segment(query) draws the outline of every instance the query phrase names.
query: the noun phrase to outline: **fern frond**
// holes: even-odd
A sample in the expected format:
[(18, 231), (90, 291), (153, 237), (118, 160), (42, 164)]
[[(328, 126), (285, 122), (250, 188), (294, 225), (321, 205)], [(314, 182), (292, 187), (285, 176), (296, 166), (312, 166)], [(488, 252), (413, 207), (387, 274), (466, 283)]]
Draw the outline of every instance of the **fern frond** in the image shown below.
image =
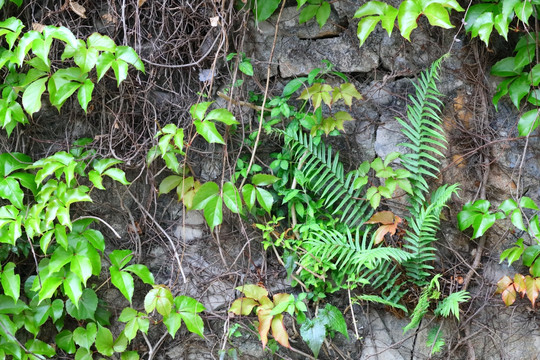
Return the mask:
[(402, 125), (402, 131), (408, 139), (409, 143), (400, 144), (411, 149), (412, 153), (402, 155), (402, 164), (411, 174), (410, 181), (415, 193), (410, 198), (411, 208), (414, 218), (417, 214), (413, 212), (420, 211), (421, 206), (426, 200), (425, 195), (430, 190), (425, 177), (437, 177), (439, 161), (433, 154), (443, 157), (443, 153), (438, 149), (446, 149), (444, 132), (441, 126), (440, 109), (442, 102), (439, 97), (443, 95), (438, 90), (436, 84), (441, 58), (433, 63), (431, 67), (421, 74), (417, 84), (413, 84), (416, 90), (415, 97), (409, 96), (412, 105), (408, 105), (407, 116), (408, 122), (398, 118), (398, 122)]
[(421, 294), (418, 302), (416, 306), (411, 315), (411, 320), (408, 325), (403, 328), (404, 334), (409, 330), (417, 327), (420, 323), (424, 316), (427, 312), (429, 307), (430, 301), (434, 292), (434, 289), (437, 288), (436, 291), (440, 290), (439, 289), (439, 284), (438, 279), (441, 275), (436, 275), (430, 282), (429, 284), (425, 286)]
[(376, 295), (370, 295), (364, 294), (362, 295), (356, 296), (353, 300), (353, 302), (357, 303), (360, 301), (367, 301), (376, 303), (402, 310), (406, 313), (408, 313), (408, 310), (402, 305), (398, 303), (393, 302)]
[[(316, 231), (311, 231), (304, 243), (304, 248), (308, 251), (301, 259), (301, 264), (307, 268), (313, 268), (314, 264), (322, 259), (326, 262), (330, 262), (339, 274), (341, 279), (349, 277), (362, 284), (372, 283), (373, 288), (388, 284), (389, 277), (393, 272), (386, 271), (393, 262), (402, 263), (411, 258), (411, 254), (399, 248), (385, 247), (373, 247), (372, 237), (367, 236), (370, 226), (367, 231), (361, 232), (357, 229), (354, 236), (348, 229), (345, 234), (334, 230), (328, 230), (320, 229)], [(399, 301), (400, 297), (392, 294), (394, 299)], [(385, 281), (380, 281), (380, 277), (385, 277)]]
[(323, 206), (331, 216), (339, 218), (340, 222), (352, 228), (359, 226), (369, 219), (373, 213), (368, 201), (363, 200), (363, 188), (353, 190), (354, 181), (359, 177), (358, 172), (351, 172), (346, 175), (342, 164), (339, 160), (339, 154), (333, 154), (331, 146), (327, 146), (318, 138), (296, 131), (288, 131), (285, 136), (286, 144), (290, 149), (294, 159), (298, 164), (296, 170), (301, 172), (307, 180), (304, 185), (307, 189), (315, 194), (317, 198), (324, 199)]
[(413, 282), (420, 286), (424, 286), (429, 273), (433, 268), (429, 263), (435, 260), (434, 249), (431, 244), (437, 240), (436, 234), (439, 229), (440, 219), (440, 214), (445, 205), (452, 195), (458, 191), (458, 184), (441, 186), (433, 193), (430, 204), (426, 207), (422, 205), (416, 215), (408, 218), (409, 228), (404, 238), (406, 242), (404, 248), (410, 251), (412, 255), (412, 259), (403, 263), (407, 274)]
[(459, 319), (459, 307), (460, 303), (467, 302), (470, 298), (469, 292), (463, 290), (456, 292), (452, 293), (446, 298), (441, 302), (438, 305), (434, 313), (437, 315), (441, 315), (445, 317), (449, 316), (450, 312), (455, 316), (458, 321)]

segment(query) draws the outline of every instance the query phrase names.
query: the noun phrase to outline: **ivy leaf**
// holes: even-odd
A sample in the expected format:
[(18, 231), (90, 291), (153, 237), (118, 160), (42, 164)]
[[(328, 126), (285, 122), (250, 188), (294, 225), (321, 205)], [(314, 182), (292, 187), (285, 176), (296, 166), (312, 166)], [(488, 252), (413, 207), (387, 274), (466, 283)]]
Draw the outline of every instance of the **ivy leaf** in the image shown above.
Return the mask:
[(319, 312), (317, 320), (322, 322), (326, 327), (332, 330), (339, 332), (348, 338), (346, 323), (342, 313), (338, 308), (332, 305), (328, 304)]
[(171, 175), (162, 180), (159, 186), (159, 191), (158, 195), (166, 194), (170, 192), (171, 190), (176, 189), (179, 185), (183, 183), (184, 180), (182, 176), (175, 175)]
[(125, 61), (118, 59), (116, 60), (111, 62), (111, 66), (113, 69), (115, 76), (117, 80), (117, 86), (119, 87), (122, 82), (127, 78), (128, 70), (128, 65)]
[(173, 298), (171, 292), (166, 287), (162, 286), (154, 286), (154, 289), (150, 290), (146, 296), (144, 302), (145, 311), (148, 313), (152, 312), (155, 308), (162, 316), (168, 316), (171, 312), (173, 302)]
[[(380, 16), (367, 16), (360, 20), (358, 24), (357, 31), (357, 36), (360, 42), (360, 47), (363, 45), (371, 33), (372, 33), (380, 19)], [(370, 1), (370, 3), (374, 1)]]
[(111, 331), (105, 327), (99, 325), (95, 342), (95, 345), (98, 352), (105, 356), (112, 356), (114, 352), (113, 346), (114, 344), (113, 337)]
[(166, 326), (169, 333), (174, 340), (174, 338), (178, 330), (180, 329), (182, 321), (182, 317), (178, 313), (174, 312), (171, 312), (168, 316), (164, 317), (163, 322)]
[(270, 185), (278, 181), (280, 178), (277, 177), (272, 175), (266, 174), (255, 174), (252, 179), (252, 183), (257, 186), (265, 186)]
[(73, 354), (74, 353), (76, 349), (75, 344), (73, 338), (73, 334), (71, 331), (67, 330), (63, 330), (62, 332), (58, 333), (55, 337), (55, 342), (57, 346), (61, 349), (65, 351), (69, 354)]
[(217, 143), (225, 145), (225, 143), (222, 137), (219, 132), (218, 132), (214, 123), (210, 121), (201, 121), (195, 120), (194, 122), (196, 129), (197, 133), (202, 136), (209, 143)]
[(321, 29), (327, 21), (330, 15), (331, 11), (331, 7), (329, 3), (325, 1), (320, 5), (320, 6), (316, 14), (316, 20), (320, 27)]
[(257, 312), (259, 323), (258, 329), (262, 344), (264, 349), (268, 341), (268, 333), (271, 327), (273, 317), (271, 314), (271, 309), (267, 309), (262, 307), (257, 308)]
[(319, 8), (319, 5), (309, 5), (302, 9), (302, 10), (299, 15), (299, 24), (302, 24), (308, 21), (314, 17), (315, 17)]
[(289, 348), (290, 348), (289, 339), (288, 335), (283, 322), (283, 314), (278, 314), (273, 317), (271, 324), (272, 334), (274, 338), (278, 343), (284, 347)]
[(212, 120), (218, 121), (223, 123), (227, 125), (231, 125), (240, 124), (236, 120), (234, 116), (228, 110), (223, 108), (213, 110), (205, 117), (205, 121)]
[(79, 301), (83, 293), (80, 279), (74, 272), (69, 272), (65, 279), (63, 283), (64, 292), (75, 306), (75, 307), (79, 307)]
[(253, 67), (250, 61), (244, 60), (240, 62), (238, 69), (243, 73), (249, 76), (253, 76), (254, 72)]
[(208, 203), (213, 199), (220, 196), (219, 186), (214, 182), (207, 182), (201, 186), (198, 190), (193, 200), (192, 205), (192, 209), (201, 210), (205, 208)]
[(24, 195), (22, 189), (21, 189), (18, 181), (10, 177), (0, 179), (0, 197), (10, 201), (10, 203), (19, 209), (22, 209), (24, 205), (23, 200)]
[(176, 313), (180, 315), (186, 326), (189, 331), (198, 335), (202, 338), (203, 334), (204, 324), (202, 318), (197, 314), (205, 310), (204, 306), (199, 302), (191, 297), (183, 296), (177, 296), (174, 300), (175, 307), (176, 309)]
[(31, 83), (25, 90), (22, 97), (22, 103), (27, 113), (31, 116), (36, 112), (41, 109), (41, 99), (42, 95), (46, 88), (45, 84), (49, 78), (45, 77), (37, 80)]
[(96, 64), (98, 59), (99, 53), (97, 49), (93, 48), (88, 49), (84, 46), (78, 48), (74, 55), (74, 61), (76, 65), (78, 65), (83, 73), (88, 73)]
[(300, 333), (303, 339), (307, 344), (314, 354), (315, 358), (317, 358), (321, 347), (324, 340), (326, 336), (326, 328), (324, 324), (320, 321), (307, 319), (302, 325), (300, 329)]
[(208, 108), (213, 102), (201, 102), (203, 103), (198, 103), (193, 105), (190, 109), (190, 113), (193, 119), (201, 121), (204, 119), (206, 112)]
[(272, 194), (266, 190), (258, 187), (256, 187), (256, 194), (257, 200), (261, 207), (265, 210), (270, 214), (274, 200)]
[(20, 294), (20, 275), (14, 273), (15, 265), (13, 262), (8, 262), (4, 267), (0, 276), (0, 282), (4, 291), (4, 294), (12, 298), (16, 303), (19, 298)]
[(116, 51), (116, 58), (124, 62), (132, 65), (138, 70), (145, 73), (144, 65), (134, 49), (128, 46), (117, 46)]
[(438, 26), (447, 29), (455, 27), (451, 23), (449, 17), (449, 13), (447, 9), (443, 5), (436, 3), (432, 3), (426, 7), (423, 12), (428, 19), (429, 23), (433, 26)]
[(248, 284), (241, 286), (235, 289), (243, 293), (246, 297), (254, 299), (259, 302), (261, 302), (261, 299), (268, 296), (268, 292), (264, 287), (252, 284)]
[(116, 48), (116, 44), (110, 37), (102, 35), (98, 33), (94, 33), (88, 37), (87, 42), (89, 48), (93, 48), (100, 51), (109, 52), (115, 52)]
[(417, 18), (422, 14), (422, 9), (420, 5), (417, 1), (413, 0), (404, 0), (400, 5), (398, 11), (398, 23), (401, 34), (404, 38), (410, 41), (410, 35), (412, 31), (417, 27)]
[(90, 350), (90, 348), (94, 343), (96, 338), (97, 332), (97, 327), (95, 323), (92, 322), (87, 324), (86, 329), (82, 327), (79, 327), (73, 331), (73, 341), (79, 346), (84, 348)]
[(535, 304), (536, 300), (537, 299), (539, 294), (539, 290), (538, 285), (536, 279), (531, 277), (532, 276), (526, 276), (525, 279), (525, 283), (527, 294), (527, 296), (531, 302), (533, 309), (535, 308)]
[(223, 186), (223, 201), (228, 208), (234, 213), (242, 213), (242, 203), (239, 191), (232, 182), (226, 182)]
[(251, 298), (243, 297), (245, 298), (240, 298), (235, 300), (232, 304), (230, 309), (228, 311), (233, 313), (237, 315), (242, 315), (246, 316), (250, 314), (254, 307), (259, 305), (259, 304), (255, 299)]
[(306, 80), (305, 76), (300, 78), (296, 78), (287, 83), (284, 88), (282, 93), (282, 97), (287, 97), (291, 95), (303, 86), (305, 80)]
[(150, 285), (154, 285), (154, 277), (153, 275), (145, 265), (139, 264), (132, 264), (134, 265), (127, 266), (124, 270), (135, 274), (145, 283)]
[(255, 203), (257, 196), (256, 188), (254, 186), (250, 184), (246, 184), (242, 189), (242, 195), (249, 211), (251, 211), (251, 210), (255, 204)]
[(526, 74), (522, 74), (522, 75), (510, 84), (508, 93), (511, 100), (514, 105), (519, 111), (521, 99), (529, 93), (530, 89), (530, 82)]
[(110, 260), (112, 265), (116, 267), (117, 269), (121, 269), (133, 258), (132, 251), (130, 250), (118, 250), (118, 249), (113, 251), (109, 254), (109, 258)]
[(97, 81), (99, 82), (112, 65), (112, 64), (115, 60), (113, 54), (107, 52), (103, 52), (105, 53), (100, 54), (97, 60), (96, 67), (96, 71), (98, 76)]
[(119, 269), (115, 266), (112, 266), (108, 269), (110, 270), (111, 280), (112, 284), (118, 289), (131, 304), (134, 290), (134, 284), (133, 277), (129, 273)]
[(25, 348), (29, 351), (28, 352), (33, 354), (44, 355), (47, 357), (51, 357), (55, 355), (56, 353), (55, 349), (50, 345), (40, 340), (36, 339), (30, 339), (32, 340), (28, 340), (25, 344)]
[(109, 168), (102, 174), (108, 176), (112, 179), (124, 185), (128, 185), (131, 184), (126, 178), (125, 173), (123, 170), (116, 168)]
[(79, 307), (77, 308), (69, 298), (66, 302), (66, 309), (68, 313), (73, 317), (78, 320), (94, 319), (94, 315), (96, 311), (98, 303), (98, 299), (96, 293), (91, 289), (88, 288), (83, 290), (83, 293), (79, 302)]
[(539, 123), (538, 114), (538, 110), (534, 109), (527, 112), (521, 116), (518, 122), (518, 132), (520, 136), (528, 136), (538, 127)]
[(80, 87), (77, 95), (79, 103), (83, 110), (87, 113), (87, 107), (89, 102), (91, 101), (93, 89), (94, 89), (94, 84), (90, 79), (86, 79), (82, 86)]

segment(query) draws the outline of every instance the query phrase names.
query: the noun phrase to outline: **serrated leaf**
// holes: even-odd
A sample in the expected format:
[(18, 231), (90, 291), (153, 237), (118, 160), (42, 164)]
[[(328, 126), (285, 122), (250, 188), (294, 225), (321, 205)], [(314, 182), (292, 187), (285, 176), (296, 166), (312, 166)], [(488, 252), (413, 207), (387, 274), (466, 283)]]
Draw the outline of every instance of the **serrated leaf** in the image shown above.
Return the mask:
[(201, 102), (203, 103), (198, 103), (193, 105), (190, 109), (190, 113), (193, 119), (201, 121), (204, 119), (206, 112), (208, 108), (213, 102)]
[(317, 320), (321, 321), (326, 327), (332, 330), (339, 332), (348, 338), (347, 328), (345, 320), (340, 310), (336, 307), (332, 305), (327, 304), (324, 309), (320, 310)]
[(68, 313), (73, 317), (78, 320), (94, 319), (94, 315), (96, 311), (98, 303), (98, 299), (97, 296), (93, 290), (88, 288), (83, 290), (83, 293), (79, 301), (79, 307), (77, 308), (69, 298), (66, 302), (66, 309)]
[(186, 326), (189, 331), (198, 335), (202, 338), (203, 336), (204, 323), (198, 313), (205, 310), (204, 306), (199, 302), (191, 297), (183, 296), (178, 296), (174, 299), (175, 309), (176, 313), (180, 315)]
[(134, 66), (138, 70), (144, 73), (145, 71), (144, 65), (143, 63), (134, 49), (128, 46), (117, 46), (116, 51), (116, 58)]
[(144, 302), (145, 311), (148, 313), (152, 312), (155, 308), (162, 316), (168, 316), (171, 311), (173, 302), (173, 298), (171, 292), (166, 288), (162, 286), (155, 286), (154, 289), (150, 290), (146, 296)]

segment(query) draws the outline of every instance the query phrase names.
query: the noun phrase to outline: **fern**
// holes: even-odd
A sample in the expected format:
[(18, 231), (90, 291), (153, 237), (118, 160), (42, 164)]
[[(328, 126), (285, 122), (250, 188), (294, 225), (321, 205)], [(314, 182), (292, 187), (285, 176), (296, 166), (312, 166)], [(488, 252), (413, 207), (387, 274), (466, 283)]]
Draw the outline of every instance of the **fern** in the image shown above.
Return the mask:
[(426, 201), (425, 196), (429, 189), (425, 176), (436, 178), (440, 161), (430, 153), (444, 157), (439, 148), (446, 150), (444, 132), (441, 127), (440, 106), (444, 103), (438, 98), (443, 95), (437, 90), (438, 71), (442, 58), (433, 63), (429, 69), (421, 73), (418, 84), (413, 84), (416, 90), (415, 97), (409, 96), (412, 105), (408, 105), (407, 116), (408, 122), (397, 118), (402, 127), (402, 131), (410, 142), (401, 145), (411, 149), (411, 153), (402, 155), (402, 165), (412, 173), (410, 179), (413, 190), (410, 200), (413, 209), (417, 210)]
[(438, 281), (441, 275), (439, 274), (433, 277), (429, 284), (425, 286), (420, 296), (417, 304), (411, 315), (411, 320), (407, 326), (403, 328), (404, 333), (411, 329), (416, 328), (420, 323), (424, 316), (427, 312), (432, 298), (438, 298), (439, 294), (440, 285)]
[(467, 291), (462, 290), (451, 294), (441, 302), (438, 305), (434, 313), (437, 315), (441, 315), (447, 318), (451, 313), (455, 316), (458, 321), (459, 319), (459, 304), (467, 301), (471, 298)]
[(433, 269), (431, 264), (435, 259), (434, 251), (436, 250), (431, 244), (437, 240), (436, 234), (439, 229), (440, 215), (442, 209), (453, 194), (457, 192), (458, 184), (449, 185), (445, 185), (437, 189), (433, 194), (431, 199), (431, 203), (426, 207), (423, 203), (419, 208), (418, 213), (408, 218), (409, 224), (409, 228), (404, 238), (406, 242), (404, 248), (411, 252), (412, 258), (403, 264), (407, 274), (413, 282), (420, 286), (424, 286), (429, 275), (428, 271)]
[(290, 149), (293, 156), (298, 165), (296, 170), (300, 172), (306, 180), (305, 185), (307, 189), (315, 194), (317, 198), (324, 200), (323, 205), (329, 212), (332, 217), (339, 217), (340, 222), (352, 228), (361, 225), (370, 218), (373, 213), (368, 201), (363, 200), (362, 188), (354, 190), (353, 185), (359, 174), (355, 171), (345, 175), (343, 165), (339, 160), (339, 154), (333, 156), (331, 147), (326, 145), (318, 138), (314, 138), (307, 134), (295, 131), (288, 131), (285, 137), (286, 144)]
[(367, 301), (381, 304), (382, 305), (388, 306), (399, 309), (403, 310), (406, 314), (409, 311), (402, 305), (398, 303), (393, 302), (376, 295), (371, 295), (363, 294), (365, 295), (360, 295), (355, 297), (354, 302)]

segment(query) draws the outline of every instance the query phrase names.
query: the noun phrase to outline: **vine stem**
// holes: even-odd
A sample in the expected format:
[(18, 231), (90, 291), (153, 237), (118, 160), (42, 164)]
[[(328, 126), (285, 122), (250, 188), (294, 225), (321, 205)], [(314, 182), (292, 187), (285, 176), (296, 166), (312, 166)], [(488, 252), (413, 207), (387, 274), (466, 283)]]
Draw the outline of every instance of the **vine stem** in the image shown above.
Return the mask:
[[(271, 71), (272, 61), (276, 45), (279, 26), (280, 21), (281, 17), (286, 1), (283, 0), (281, 6), (278, 16), (275, 29), (273, 42), (268, 62), (266, 82), (264, 95), (262, 105), (261, 107), (264, 109), (267, 101), (269, 88)], [(260, 135), (262, 130), (262, 126), (264, 117), (264, 111), (262, 111), (259, 120), (259, 126), (250, 161), (248, 165), (246, 174), (249, 174), (255, 158), (260, 139)], [(246, 177), (244, 177), (239, 188), (242, 188), (246, 180)]]

